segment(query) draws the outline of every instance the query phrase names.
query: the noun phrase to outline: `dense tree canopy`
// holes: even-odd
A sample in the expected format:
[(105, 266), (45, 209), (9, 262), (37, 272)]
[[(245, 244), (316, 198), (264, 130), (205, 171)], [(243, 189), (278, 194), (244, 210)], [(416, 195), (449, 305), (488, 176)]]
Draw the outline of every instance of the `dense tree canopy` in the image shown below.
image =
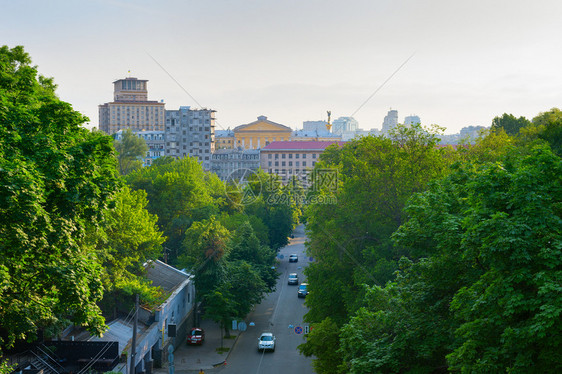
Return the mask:
[(85, 234), (87, 224), (95, 226), (102, 221), (104, 212), (118, 186), (114, 153), (111, 138), (100, 133), (88, 131), (80, 126), (88, 120), (66, 103), (58, 99), (52, 79), (41, 77), (22, 47), (9, 48), (5, 46), (0, 48), (0, 216), (0, 346), (10, 345), (14, 340), (33, 337), (38, 329), (52, 325), (67, 317), (77, 324), (83, 324), (93, 332), (103, 331), (105, 324), (97, 304), (102, 296), (102, 268), (95, 252), (85, 250), (79, 245)]
[[(319, 323), (328, 318), (340, 329), (361, 305), (365, 290), (364, 284), (381, 286), (393, 278), (401, 255), (420, 256), (422, 252), (393, 246), (390, 238), (392, 234), (406, 219), (402, 210), (412, 193), (423, 191), (429, 181), (444, 174), (455, 157), (451, 149), (437, 146), (439, 140), (434, 133), (418, 125), (410, 127), (400, 127), (389, 137), (366, 137), (351, 141), (340, 149), (334, 147), (326, 151), (317, 165), (317, 169), (330, 170), (337, 175), (337, 188), (323, 180), (317, 181), (325, 185), (315, 186), (312, 196), (327, 204), (311, 204), (307, 213), (310, 243), (307, 251), (316, 259), (304, 270), (310, 285), (310, 293), (307, 297), (308, 312), (305, 317), (308, 322)], [(323, 346), (318, 340), (335, 341), (318, 333), (310, 336), (302, 351), (320, 358), (323, 354), (310, 348)], [(324, 347), (325, 351), (338, 352), (338, 346)], [(319, 367), (327, 366), (319, 363)]]
[(559, 372), (562, 367), (559, 351), (562, 342), (560, 317), (562, 310), (560, 282), (562, 278), (562, 182), (561, 177), (562, 159), (554, 155), (547, 146), (540, 146), (524, 152), (514, 148), (498, 162), (459, 164), (450, 175), (431, 184), (428, 191), (415, 195), (405, 208), (410, 218), (393, 236), (399, 245), (425, 254), (419, 259), (402, 258), (397, 278), (383, 287), (370, 287), (361, 308), (344, 328), (340, 343), (346, 371), (352, 373), (395, 372), (439, 372), (449, 370), (464, 372)]
[(130, 128), (122, 132), (122, 139), (114, 141), (114, 145), (117, 152), (117, 156), (120, 174), (125, 175), (135, 170), (142, 168), (143, 165), (142, 158), (147, 156), (148, 146), (143, 138), (136, 135)]
[(495, 117), (492, 122), (491, 129), (495, 131), (501, 129), (503, 129), (506, 133), (510, 135), (514, 135), (518, 134), (520, 129), (527, 126), (531, 124), (529, 120), (522, 116), (518, 118), (511, 114), (504, 113), (501, 117)]

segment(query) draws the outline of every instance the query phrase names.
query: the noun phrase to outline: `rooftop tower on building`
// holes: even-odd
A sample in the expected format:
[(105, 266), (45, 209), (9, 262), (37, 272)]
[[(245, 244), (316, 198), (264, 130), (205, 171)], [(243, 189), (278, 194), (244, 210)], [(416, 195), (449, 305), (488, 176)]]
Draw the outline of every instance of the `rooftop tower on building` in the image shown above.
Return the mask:
[(131, 129), (134, 131), (164, 131), (165, 123), (165, 104), (162, 102), (148, 100), (147, 80), (143, 80), (132, 77), (129, 77), (113, 81), (114, 89), (114, 101), (99, 105), (99, 129), (108, 134), (113, 134), (120, 130)]

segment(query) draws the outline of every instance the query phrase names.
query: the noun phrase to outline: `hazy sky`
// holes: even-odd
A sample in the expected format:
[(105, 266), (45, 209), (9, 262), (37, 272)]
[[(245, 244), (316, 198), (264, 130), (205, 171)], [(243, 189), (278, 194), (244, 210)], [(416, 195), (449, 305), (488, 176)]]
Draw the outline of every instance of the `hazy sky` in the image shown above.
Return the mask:
[[(439, 124), (452, 134), (469, 125), (489, 125), (494, 117), (505, 112), (530, 118), (553, 107), (562, 107), (562, 2), (558, 0), (541, 1), (369, 0), (239, 0), (185, 0), (181, 1), (115, 0), (66, 1), (58, 0), (0, 0), (0, 42), (9, 46), (23, 45), (43, 75), (54, 77), (61, 98), (89, 117), (92, 125), (98, 125), (98, 105), (113, 100), (113, 80), (130, 76), (148, 80), (149, 100), (165, 100), (167, 109), (178, 109), (181, 104), (215, 109), (220, 129), (252, 122), (260, 115), (293, 128), (301, 128), (303, 121), (326, 119), (326, 111), (331, 110), (333, 119), (354, 114), (362, 129), (379, 128), (389, 108), (398, 110), (400, 123), (408, 114), (420, 115), (423, 124)], [(356, 111), (403, 62), (412, 57), (361, 109)], [(198, 102), (193, 101), (174, 79)]]

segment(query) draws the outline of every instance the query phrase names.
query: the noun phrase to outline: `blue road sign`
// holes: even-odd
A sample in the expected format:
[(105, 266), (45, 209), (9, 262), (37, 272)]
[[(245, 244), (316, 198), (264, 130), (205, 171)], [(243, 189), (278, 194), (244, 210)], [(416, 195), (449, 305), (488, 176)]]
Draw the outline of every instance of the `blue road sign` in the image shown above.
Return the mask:
[(243, 332), (246, 331), (247, 327), (246, 323), (242, 321), (238, 323), (238, 329)]
[(303, 333), (303, 328), (300, 326), (296, 326), (294, 330), (296, 334), (300, 334), (299, 335)]

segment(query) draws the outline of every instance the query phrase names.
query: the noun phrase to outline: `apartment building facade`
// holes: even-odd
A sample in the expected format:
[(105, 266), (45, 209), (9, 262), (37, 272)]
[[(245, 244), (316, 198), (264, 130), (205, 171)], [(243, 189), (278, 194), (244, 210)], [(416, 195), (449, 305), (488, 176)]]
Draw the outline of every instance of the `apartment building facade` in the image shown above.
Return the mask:
[(234, 180), (239, 181), (243, 179), (259, 169), (260, 167), (260, 150), (245, 150), (241, 148), (235, 149), (216, 149), (212, 156), (211, 168), (211, 172), (215, 173), (222, 181), (230, 181)]
[(192, 109), (188, 106), (182, 106), (177, 110), (166, 110), (165, 130), (166, 142), (165, 148), (166, 156), (181, 158), (189, 156), (194, 157), (200, 162), (205, 170), (210, 170), (211, 166), (211, 157), (215, 149), (215, 110), (207, 109)]
[(304, 185), (308, 184), (308, 176), (323, 152), (328, 147), (335, 144), (341, 147), (345, 143), (340, 141), (277, 141), (269, 144), (261, 149), (260, 160), (261, 168), (270, 174), (274, 174), (278, 175), (284, 184), (293, 177), (297, 177)]
[(120, 130), (130, 129), (134, 131), (163, 131), (165, 120), (165, 104), (162, 102), (148, 100), (147, 80), (142, 80), (131, 77), (114, 81), (114, 97), (113, 101), (99, 105), (99, 129), (104, 132), (110, 135), (115, 133)]

